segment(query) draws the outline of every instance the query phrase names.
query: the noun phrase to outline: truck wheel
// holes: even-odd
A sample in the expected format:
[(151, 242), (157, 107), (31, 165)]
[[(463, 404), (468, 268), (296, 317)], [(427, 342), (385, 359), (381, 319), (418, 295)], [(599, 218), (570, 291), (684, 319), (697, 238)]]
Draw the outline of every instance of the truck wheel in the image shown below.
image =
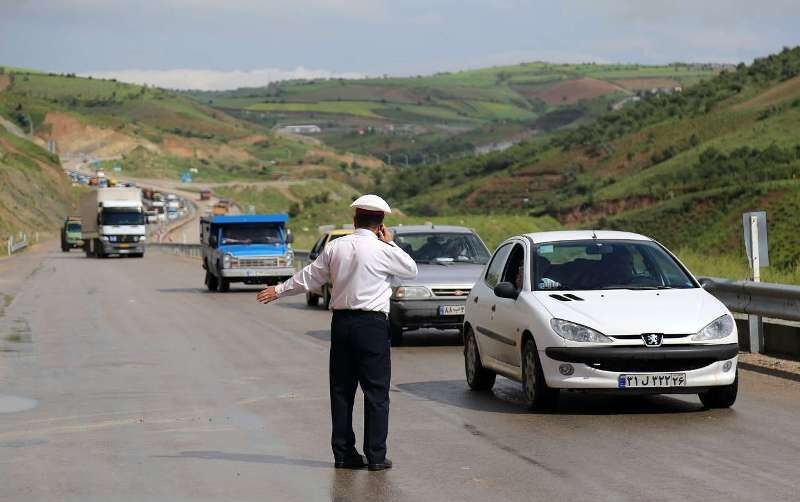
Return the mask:
[(729, 385), (713, 387), (707, 391), (699, 393), (699, 397), (702, 403), (705, 407), (710, 409), (729, 408), (733, 405), (736, 400), (738, 393), (738, 369), (733, 383)]
[(317, 295), (313, 293), (306, 293), (306, 300), (307, 306), (314, 307), (315, 307), (319, 304), (319, 300), (321, 298)]
[(404, 337), (403, 332), (402, 325), (393, 323), (390, 316), (389, 322), (389, 326), (391, 338), (391, 346), (399, 346), (403, 345), (403, 339)]
[(144, 254), (145, 253), (134, 253), (130, 255), (130, 256), (134, 258), (143, 258)]
[(217, 279), (218, 283), (217, 284), (217, 291), (221, 293), (228, 292), (230, 289), (230, 281), (227, 279), (221, 277)]
[(468, 386), (473, 390), (490, 390), (493, 386), (496, 380), (496, 374), (484, 368), (481, 362), (478, 348), (473, 331), (468, 325), (465, 329), (464, 344), (465, 370)]
[(217, 277), (210, 272), (206, 270), (205, 280), (205, 284), (208, 290), (212, 292), (216, 291), (218, 286), (218, 281)]
[(523, 391), (523, 399), (528, 410), (551, 410), (556, 407), (559, 395), (559, 390), (548, 387), (544, 376), (535, 343), (531, 338), (524, 342), (522, 355)]
[(71, 249), (63, 244), (61, 246), (61, 251), (63, 252), (67, 252), (67, 254), (70, 250)]

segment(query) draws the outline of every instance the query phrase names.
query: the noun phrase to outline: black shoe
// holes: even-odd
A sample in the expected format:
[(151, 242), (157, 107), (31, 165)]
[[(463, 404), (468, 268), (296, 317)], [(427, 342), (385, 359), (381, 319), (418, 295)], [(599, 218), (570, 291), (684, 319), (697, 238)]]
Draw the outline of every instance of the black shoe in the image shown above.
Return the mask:
[(365, 457), (360, 454), (356, 452), (354, 452), (341, 460), (335, 461), (334, 466), (337, 469), (361, 469), (367, 466)]
[(392, 468), (392, 461), (387, 458), (383, 462), (377, 463), (372, 463), (368, 464), (368, 471), (380, 471)]

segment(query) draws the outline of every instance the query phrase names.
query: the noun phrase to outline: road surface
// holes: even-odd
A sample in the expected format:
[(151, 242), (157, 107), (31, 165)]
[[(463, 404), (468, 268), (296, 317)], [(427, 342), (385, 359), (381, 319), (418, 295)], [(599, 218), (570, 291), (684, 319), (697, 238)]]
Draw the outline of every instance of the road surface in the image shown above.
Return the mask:
[[(732, 410), (704, 411), (695, 396), (626, 398), (569, 394), (554, 415), (523, 412), (518, 385), (501, 378), (492, 394), (467, 391), (458, 336), (408, 335), (409, 346), (392, 350), (393, 379), (389, 453), (396, 468), (384, 473), (333, 470), (329, 445), (329, 411), (327, 377), (329, 312), (305, 307), (301, 298), (266, 306), (255, 303), (254, 288), (239, 287), (226, 294), (205, 292), (199, 262), (150, 251), (143, 259), (87, 259), (80, 253), (61, 254), (54, 247), (0, 261), (0, 293), (14, 296), (0, 319), (0, 487), (3, 501), (218, 500), (330, 501), (646, 500), (663, 501), (797, 500), (800, 475), (800, 383), (742, 371), (740, 399)], [(357, 409), (356, 430), (360, 438), (361, 408)]]

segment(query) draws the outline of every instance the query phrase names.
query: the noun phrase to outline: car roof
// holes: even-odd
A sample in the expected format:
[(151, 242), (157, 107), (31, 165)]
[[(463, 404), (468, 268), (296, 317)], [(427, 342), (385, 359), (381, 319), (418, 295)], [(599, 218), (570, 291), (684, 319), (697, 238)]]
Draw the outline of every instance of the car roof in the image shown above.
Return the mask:
[(392, 227), (392, 231), (396, 234), (427, 233), (433, 232), (444, 233), (474, 233), (471, 229), (462, 226), (440, 225), (401, 225)]
[(572, 230), (568, 231), (555, 231), (528, 233), (523, 235), (529, 238), (535, 243), (539, 243), (582, 240), (600, 239), (607, 240), (629, 240), (652, 241), (652, 239), (643, 235), (629, 232), (604, 230)]
[(338, 236), (349, 235), (353, 233), (355, 229), (334, 229), (327, 232), (326, 233), (331, 236), (338, 235)]
[(249, 214), (245, 215), (219, 215), (208, 218), (202, 218), (214, 224), (257, 223), (284, 223), (288, 221), (288, 215), (279, 213), (277, 214), (259, 214), (253, 215)]

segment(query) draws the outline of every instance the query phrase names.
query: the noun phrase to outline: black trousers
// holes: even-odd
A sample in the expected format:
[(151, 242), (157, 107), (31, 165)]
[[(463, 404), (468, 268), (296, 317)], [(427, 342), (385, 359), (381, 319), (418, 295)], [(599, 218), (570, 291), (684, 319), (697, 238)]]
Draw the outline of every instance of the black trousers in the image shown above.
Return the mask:
[(330, 359), (329, 365), (332, 424), (332, 448), (335, 460), (342, 460), (355, 449), (355, 437), (352, 425), (352, 414), (357, 385), (361, 386), (364, 397), (364, 453), (370, 463), (379, 463), (385, 460), (389, 413), (389, 390), (391, 369), (389, 328), (386, 314), (379, 312), (335, 310), (332, 319)]

